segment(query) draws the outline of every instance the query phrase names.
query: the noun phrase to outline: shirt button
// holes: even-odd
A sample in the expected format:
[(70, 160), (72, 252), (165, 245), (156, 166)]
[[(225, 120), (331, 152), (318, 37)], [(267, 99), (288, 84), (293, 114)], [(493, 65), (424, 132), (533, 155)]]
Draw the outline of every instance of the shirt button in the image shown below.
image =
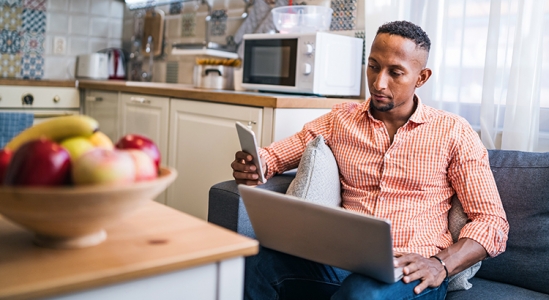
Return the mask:
[(380, 197), (379, 199), (380, 201), (384, 201), (386, 199), (384, 197)]
[(390, 154), (386, 154), (385, 157), (387, 159), (389, 159), (390, 158)]

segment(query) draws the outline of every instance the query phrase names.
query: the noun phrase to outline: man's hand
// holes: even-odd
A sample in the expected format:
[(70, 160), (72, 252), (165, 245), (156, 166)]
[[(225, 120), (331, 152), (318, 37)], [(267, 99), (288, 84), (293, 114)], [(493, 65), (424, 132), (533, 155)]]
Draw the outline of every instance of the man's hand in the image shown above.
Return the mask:
[(403, 267), (403, 273), (404, 275), (402, 279), (406, 284), (416, 280), (422, 281), (414, 288), (414, 293), (419, 294), (428, 287), (438, 287), (444, 280), (446, 276), (444, 268), (440, 262), (434, 259), (428, 259), (418, 254), (410, 253), (395, 253), (395, 267)]
[[(233, 176), (237, 184), (253, 185), (257, 185), (262, 184), (259, 180), (259, 175), (258, 175), (256, 166), (252, 163), (253, 159), (252, 155), (242, 151), (238, 151), (235, 155), (235, 160), (231, 164), (233, 171)], [(261, 162), (264, 170), (266, 170), (266, 165), (261, 158)]]

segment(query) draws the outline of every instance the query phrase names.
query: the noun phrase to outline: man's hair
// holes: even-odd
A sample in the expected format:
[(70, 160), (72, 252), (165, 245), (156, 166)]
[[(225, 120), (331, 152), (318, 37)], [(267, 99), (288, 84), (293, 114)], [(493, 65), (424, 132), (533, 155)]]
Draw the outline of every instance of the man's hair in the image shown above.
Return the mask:
[(431, 43), (429, 38), (425, 31), (418, 26), (410, 22), (406, 21), (395, 21), (386, 23), (379, 27), (376, 36), (382, 33), (386, 33), (392, 35), (397, 35), (414, 41), (417, 46), (426, 51), (429, 52)]

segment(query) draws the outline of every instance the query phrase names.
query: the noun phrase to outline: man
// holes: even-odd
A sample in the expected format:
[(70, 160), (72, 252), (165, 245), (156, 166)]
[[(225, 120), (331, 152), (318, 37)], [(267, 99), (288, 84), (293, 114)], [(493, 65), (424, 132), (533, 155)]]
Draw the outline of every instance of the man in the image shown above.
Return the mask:
[[(385, 284), (370, 278), (263, 248), (258, 255), (247, 258), (245, 293), (249, 299), (276, 299), (295, 296), (287, 294), (289, 290), (315, 293), (314, 299), (327, 298), (335, 292), (332, 299), (444, 299), (449, 277), (462, 271), (488, 256), (494, 257), (504, 251), (509, 227), (489, 165), (487, 153), (478, 136), (463, 118), (423, 105), (414, 90), (426, 83), (432, 72), (426, 66), (431, 42), (423, 30), (410, 22), (398, 21), (385, 24), (378, 29), (367, 63), (367, 78), (371, 97), (363, 103), (346, 103), (334, 106), (331, 112), (305, 125), (300, 133), (260, 150), (266, 169), (266, 178), (296, 167), (308, 142), (321, 134), (333, 152), (339, 167), (342, 190), (342, 206), (349, 210), (390, 219), (395, 253), (395, 267), (403, 267), (404, 278), (395, 284)], [(470, 221), (462, 228), (458, 242), (454, 244), (448, 229), (447, 214), (451, 206), (450, 200), (456, 192)], [(237, 183), (258, 184), (256, 171), (247, 152), (237, 152), (232, 166)]]

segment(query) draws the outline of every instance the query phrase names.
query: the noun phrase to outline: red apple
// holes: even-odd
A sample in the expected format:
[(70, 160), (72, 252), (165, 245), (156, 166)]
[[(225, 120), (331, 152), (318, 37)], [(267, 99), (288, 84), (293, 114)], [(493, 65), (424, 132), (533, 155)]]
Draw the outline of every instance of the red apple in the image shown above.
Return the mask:
[(94, 148), (86, 152), (73, 162), (72, 171), (72, 178), (74, 183), (78, 185), (89, 184), (128, 184), (135, 181), (136, 173), (135, 164), (133, 158), (127, 151), (113, 150), (101, 148)]
[(161, 157), (160, 152), (156, 144), (151, 140), (147, 137), (135, 134), (127, 134), (120, 139), (115, 146), (119, 149), (136, 149), (141, 150), (151, 157), (154, 162), (158, 172), (161, 161)]
[(5, 175), (4, 184), (9, 185), (50, 186), (62, 185), (70, 183), (70, 171), (71, 163), (69, 153), (62, 147), (58, 144), (48, 139), (40, 138), (26, 143), (19, 147), (13, 155)]
[(154, 162), (151, 157), (141, 150), (133, 149), (129, 149), (120, 151), (125, 151), (129, 153), (132, 157), (134, 161), (136, 173), (135, 181), (151, 180), (156, 178), (158, 173), (157, 168)]
[(10, 149), (5, 148), (0, 150), (0, 185), (2, 185), (4, 180), (5, 174), (7, 170), (10, 161), (12, 157), (13, 153)]

